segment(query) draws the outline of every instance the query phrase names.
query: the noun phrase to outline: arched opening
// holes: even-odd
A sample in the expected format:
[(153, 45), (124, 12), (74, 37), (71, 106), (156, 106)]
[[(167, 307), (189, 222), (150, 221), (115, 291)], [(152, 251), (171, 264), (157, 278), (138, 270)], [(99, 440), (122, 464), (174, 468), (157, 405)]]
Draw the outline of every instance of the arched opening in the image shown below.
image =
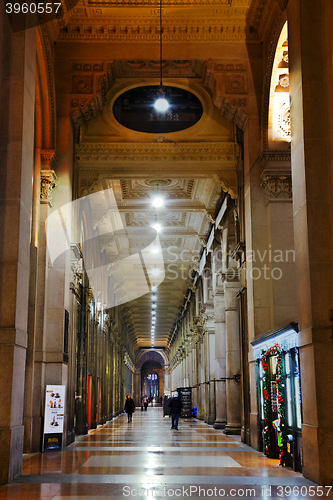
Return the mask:
[(289, 69), (288, 46), (288, 25), (286, 21), (280, 34), (275, 53), (270, 86), (269, 106), (268, 129), (268, 142), (270, 147), (277, 147), (277, 142), (281, 143), (285, 143), (288, 147), (291, 140), (290, 117), (289, 88)]
[(163, 378), (164, 370), (162, 365), (159, 361), (153, 360), (148, 360), (142, 365), (141, 372), (141, 396), (142, 398), (146, 396), (148, 397), (149, 403), (161, 403), (161, 398), (163, 397), (164, 387)]

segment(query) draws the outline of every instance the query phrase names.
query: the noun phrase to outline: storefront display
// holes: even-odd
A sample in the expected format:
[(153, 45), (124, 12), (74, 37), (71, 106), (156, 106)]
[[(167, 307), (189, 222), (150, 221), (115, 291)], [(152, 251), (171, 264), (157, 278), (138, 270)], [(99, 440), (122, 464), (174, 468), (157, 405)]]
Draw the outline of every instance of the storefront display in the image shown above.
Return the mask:
[(277, 452), (282, 466), (287, 464), (287, 452), (286, 445), (287, 441), (285, 415), (284, 376), (283, 361), (284, 353), (278, 343), (266, 350), (262, 349), (261, 353), (262, 359), (262, 364), (264, 372), (264, 382), (263, 386), (264, 398), (264, 453), (270, 457), (274, 458)]
[(298, 339), (296, 325), (288, 325), (288, 326), (252, 342), (257, 368), (258, 406), (259, 426), (262, 438), (262, 450), (269, 458), (279, 458), (281, 466), (289, 466), (300, 472), (302, 468), (301, 395), (301, 389), (297, 343)]

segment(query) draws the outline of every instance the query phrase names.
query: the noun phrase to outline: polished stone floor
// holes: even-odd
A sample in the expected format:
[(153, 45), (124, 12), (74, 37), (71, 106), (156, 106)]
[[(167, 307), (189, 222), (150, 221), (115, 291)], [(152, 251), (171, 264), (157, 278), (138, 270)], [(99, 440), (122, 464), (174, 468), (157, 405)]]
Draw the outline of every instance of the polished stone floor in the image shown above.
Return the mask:
[(180, 421), (178, 431), (170, 429), (170, 418), (163, 417), (162, 408), (149, 408), (147, 412), (135, 411), (132, 423), (128, 423), (126, 415), (122, 415), (106, 425), (79, 438), (61, 453), (34, 454), (24, 458), (22, 476), (13, 484), (0, 487), (0, 499), (23, 500), (101, 500), (135, 498), (194, 497), (192, 498), (230, 496), (234, 498), (250, 497), (255, 498), (269, 497), (274, 498), (313, 498), (319, 496), (332, 499), (333, 495), (324, 489), (322, 496), (315, 485), (290, 469), (280, 467), (278, 460), (269, 459), (240, 442), (238, 437), (227, 436), (202, 422), (188, 419)]

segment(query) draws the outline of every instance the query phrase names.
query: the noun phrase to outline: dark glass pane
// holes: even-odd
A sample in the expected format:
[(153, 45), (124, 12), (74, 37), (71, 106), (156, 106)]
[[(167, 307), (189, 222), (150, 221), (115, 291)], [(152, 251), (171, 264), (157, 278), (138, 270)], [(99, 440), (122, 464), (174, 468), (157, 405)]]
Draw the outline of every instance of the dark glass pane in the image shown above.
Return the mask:
[[(163, 87), (164, 96), (160, 92), (160, 86), (145, 86), (132, 89), (125, 92), (116, 99), (114, 106), (114, 116), (122, 125), (130, 129), (141, 132), (156, 133), (165, 133), (179, 131), (187, 128), (195, 124), (201, 117), (203, 112), (200, 100), (193, 94), (186, 90), (174, 87)], [(154, 104), (159, 97), (163, 97), (169, 102), (169, 109), (165, 112), (159, 112), (154, 108)]]

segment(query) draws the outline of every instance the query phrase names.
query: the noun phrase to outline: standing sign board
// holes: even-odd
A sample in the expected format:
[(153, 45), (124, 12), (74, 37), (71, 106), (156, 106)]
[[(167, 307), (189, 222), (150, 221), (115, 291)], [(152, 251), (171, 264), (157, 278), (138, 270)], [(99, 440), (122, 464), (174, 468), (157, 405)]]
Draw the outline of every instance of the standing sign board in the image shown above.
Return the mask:
[(43, 451), (61, 451), (63, 442), (64, 419), (65, 385), (47, 385), (46, 390), (45, 404), (44, 423)]
[(192, 407), (191, 392), (191, 388), (177, 388), (178, 392), (181, 398), (182, 404), (183, 404), (182, 411), (182, 417), (192, 417)]

